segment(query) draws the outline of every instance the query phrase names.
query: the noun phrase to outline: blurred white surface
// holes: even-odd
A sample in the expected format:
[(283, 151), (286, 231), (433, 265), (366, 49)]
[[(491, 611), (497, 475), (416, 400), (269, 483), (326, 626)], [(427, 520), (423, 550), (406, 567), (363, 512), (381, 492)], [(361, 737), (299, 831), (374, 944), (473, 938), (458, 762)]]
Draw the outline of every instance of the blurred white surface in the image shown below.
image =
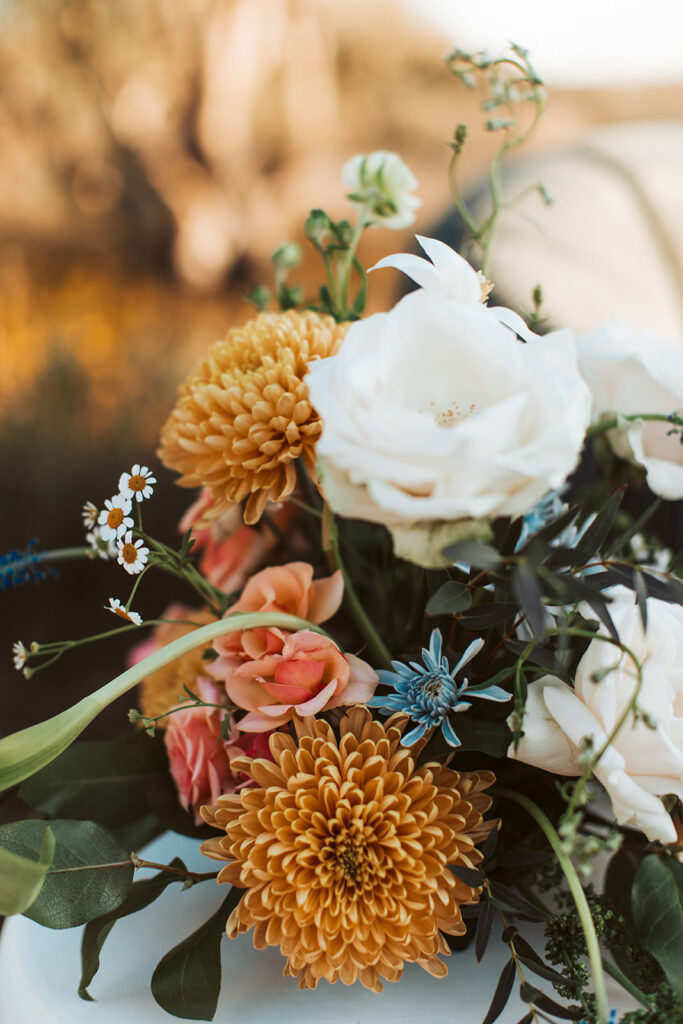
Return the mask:
[(422, 17), (439, 26), (453, 43), (465, 49), (499, 51), (511, 40), (530, 50), (532, 60), (542, 78), (549, 84), (575, 86), (631, 84), (678, 81), (683, 80), (683, 4), (677, 0), (613, 0), (488, 0), (485, 4), (464, 0), (402, 0)]
[[(84, 1002), (76, 995), (80, 974), (81, 929), (53, 932), (22, 917), (9, 919), (0, 934), (0, 1021), (4, 1024), (169, 1024), (173, 1020), (152, 999), (149, 984), (155, 965), (171, 947), (195, 930), (216, 908), (226, 891), (207, 881), (183, 893), (173, 885), (145, 911), (116, 923), (102, 950), (101, 967), (89, 989), (96, 1002)], [(255, 952), (249, 934), (223, 943), (223, 985), (215, 1024), (415, 1024), (421, 1020), (434, 1024), (478, 1024), (484, 1017), (501, 970), (507, 958), (507, 947), (493, 935), (483, 963), (477, 966), (472, 948), (449, 958), (449, 977), (439, 982), (412, 964), (398, 984), (387, 984), (379, 996), (357, 984), (351, 987), (322, 983), (316, 991), (299, 991), (295, 980), (282, 978), (283, 959), (277, 949)], [(199, 852), (197, 842), (169, 834), (149, 846), (144, 855), (160, 863), (179, 855), (192, 870), (207, 870), (207, 860)], [(498, 1024), (515, 1024), (524, 1014), (526, 1007), (514, 991)]]
[(504, 193), (511, 198), (541, 181), (554, 200), (547, 208), (536, 193), (529, 193), (519, 204), (502, 213), (493, 246), (489, 273), (504, 301), (528, 310), (534, 285), (541, 284), (544, 296), (543, 311), (552, 327), (571, 327), (578, 333), (591, 331), (608, 321), (619, 320), (646, 334), (655, 334), (683, 344), (683, 195), (680, 184), (683, 173), (683, 122), (628, 123), (601, 128), (587, 135), (583, 143), (532, 155), (509, 164)]

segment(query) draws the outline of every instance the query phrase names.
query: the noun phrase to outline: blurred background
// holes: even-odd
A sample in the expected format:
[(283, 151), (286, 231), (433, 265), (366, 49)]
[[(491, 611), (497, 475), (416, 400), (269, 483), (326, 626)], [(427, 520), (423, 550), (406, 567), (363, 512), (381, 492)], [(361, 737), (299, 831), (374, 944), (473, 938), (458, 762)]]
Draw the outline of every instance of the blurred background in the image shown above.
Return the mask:
[[(302, 223), (311, 207), (323, 207), (336, 217), (348, 213), (339, 174), (344, 161), (357, 152), (388, 148), (400, 154), (420, 180), (419, 232), (456, 231), (448, 189), (449, 140), (457, 121), (471, 126), (460, 169), (474, 198), (495, 146), (479, 107), (482, 94), (464, 88), (441, 61), (448, 48), (497, 48), (510, 39), (527, 47), (549, 89), (548, 112), (531, 147), (508, 174), (514, 193), (541, 178), (555, 201), (547, 210), (535, 194), (503, 219), (490, 273), (508, 303), (528, 309), (533, 286), (542, 282), (550, 322), (587, 329), (616, 315), (683, 340), (682, 292), (683, 10), (677, 0), (649, 0), (646, 10), (629, 1), (491, 0), (484, 6), (461, 0), (121, 0), (0, 0), (0, 522), (3, 550), (22, 546), (35, 535), (43, 548), (82, 544), (80, 507), (87, 498), (99, 504), (116, 489), (119, 474), (137, 460), (160, 469), (153, 450), (181, 378), (208, 344), (254, 312), (241, 298), (257, 282), (269, 282), (269, 255), (286, 239), (303, 242)], [(0, 593), (0, 734), (44, 718), (120, 671), (128, 644), (113, 642), (85, 648), (29, 682), (11, 668), (11, 642), (78, 637), (113, 625), (102, 609), (110, 596), (127, 597), (120, 568), (98, 561), (63, 565), (59, 578)], [(169, 535), (192, 496), (162, 471), (146, 527)], [(362, 242), (361, 257), (367, 263), (412, 245), (411, 235), (373, 229)], [(164, 608), (165, 589), (149, 577), (135, 606), (147, 617)], [(370, 310), (386, 307), (397, 285), (393, 274), (371, 277)], [(95, 724), (96, 733), (126, 728), (120, 707)], [(297, 280), (314, 289), (318, 269), (308, 254)]]

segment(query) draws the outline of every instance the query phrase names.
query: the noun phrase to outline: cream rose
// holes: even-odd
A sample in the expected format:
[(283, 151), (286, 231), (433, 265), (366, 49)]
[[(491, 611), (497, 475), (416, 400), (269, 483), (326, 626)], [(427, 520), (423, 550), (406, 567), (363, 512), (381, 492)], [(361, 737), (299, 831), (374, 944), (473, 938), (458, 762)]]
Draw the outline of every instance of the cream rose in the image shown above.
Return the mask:
[[(603, 756), (594, 772), (610, 797), (617, 822), (642, 830), (650, 841), (676, 842), (676, 829), (659, 796), (672, 793), (683, 799), (683, 608), (651, 598), (647, 599), (648, 625), (645, 634), (632, 591), (619, 587), (610, 592), (614, 599), (609, 609), (622, 642), (631, 648), (643, 666), (643, 681), (637, 704), (656, 721), (655, 729), (629, 718)], [(530, 683), (523, 727), (524, 735), (516, 753), (511, 745), (507, 755), (550, 772), (571, 776), (580, 775), (579, 752), (583, 741), (590, 736), (596, 752), (603, 746), (633, 695), (638, 676), (632, 659), (609, 643), (593, 639), (578, 665), (574, 689), (549, 675)]]
[(307, 378), (311, 398), (324, 423), (318, 454), (323, 487), (331, 508), (341, 515), (387, 524), (393, 535), (396, 553), (422, 565), (444, 564), (441, 549), (482, 518), (522, 515), (551, 489), (559, 487), (577, 465), (589, 421), (590, 393), (578, 371), (571, 331), (558, 331), (540, 339), (511, 310), (487, 308), (482, 302), (482, 278), (456, 253), (440, 241), (417, 237), (432, 262), (406, 254), (389, 257), (376, 266), (395, 266), (410, 275), (422, 288), (402, 298), (390, 312), (376, 314), (351, 325), (337, 355), (311, 364)]
[[(655, 413), (666, 415), (683, 412), (683, 346), (654, 336), (640, 335), (621, 323), (607, 325), (577, 341), (580, 367), (593, 394), (593, 417), (597, 420), (615, 413), (624, 416)], [(643, 467), (646, 471), (648, 485), (653, 492), (667, 499), (683, 499), (683, 448), (680, 431), (672, 433), (669, 423), (653, 421), (636, 421), (610, 431), (608, 437), (615, 453)]]

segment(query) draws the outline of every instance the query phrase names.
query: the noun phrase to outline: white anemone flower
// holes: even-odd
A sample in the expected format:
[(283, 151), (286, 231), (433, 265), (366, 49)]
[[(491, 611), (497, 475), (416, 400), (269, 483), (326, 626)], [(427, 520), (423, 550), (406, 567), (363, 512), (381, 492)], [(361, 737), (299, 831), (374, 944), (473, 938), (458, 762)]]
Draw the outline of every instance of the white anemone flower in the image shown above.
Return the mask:
[(143, 546), (142, 539), (133, 540), (133, 535), (131, 530), (126, 533), (124, 538), (119, 540), (117, 545), (118, 551), (118, 556), (117, 560), (129, 574), (136, 575), (140, 573), (148, 561), (149, 553), (149, 548)]
[(126, 531), (132, 528), (134, 524), (129, 515), (131, 508), (131, 500), (120, 493), (105, 501), (105, 508), (99, 513), (98, 522), (102, 539), (106, 541), (115, 541), (124, 535)]
[(129, 472), (124, 472), (119, 479), (119, 491), (126, 499), (141, 501), (150, 497), (153, 492), (153, 486), (157, 481), (148, 467), (135, 464)]
[(118, 598), (109, 597), (109, 606), (104, 606), (106, 610), (111, 612), (120, 618), (137, 626), (142, 626), (143, 620), (139, 613), (127, 609)]

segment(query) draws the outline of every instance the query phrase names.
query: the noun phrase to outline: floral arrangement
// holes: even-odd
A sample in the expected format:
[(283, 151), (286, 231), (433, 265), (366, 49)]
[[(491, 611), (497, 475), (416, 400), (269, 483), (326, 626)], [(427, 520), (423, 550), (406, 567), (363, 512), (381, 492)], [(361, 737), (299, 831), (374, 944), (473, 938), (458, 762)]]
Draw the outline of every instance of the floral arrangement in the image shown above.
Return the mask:
[[(502, 139), (491, 169), (491, 213), (476, 223), (456, 183), (467, 130), (458, 125), (452, 143), (451, 184), (478, 269), (442, 241), (417, 235), (423, 254), (387, 255), (372, 271), (400, 271), (418, 285), (386, 312), (364, 316), (367, 277), (356, 250), (366, 228), (410, 226), (418, 210), (417, 181), (397, 155), (383, 151), (352, 158), (342, 171), (354, 223), (312, 210), (304, 232), (321, 257), (326, 281), (311, 301), (289, 279), (301, 256), (292, 243), (274, 253), (275, 287), (253, 289), (257, 313), (213, 345), (186, 379), (160, 436), (159, 459), (196, 493), (175, 545), (145, 530), (145, 503), (159, 499), (157, 471), (135, 463), (104, 503), (83, 506), (87, 558), (115, 559), (133, 588), (105, 606), (120, 621), (105, 634), (130, 633), (135, 640), (126, 670), (58, 716), (0, 740), (0, 790), (20, 796), (31, 816), (0, 825), (0, 913), (23, 913), (51, 929), (85, 925), (80, 996), (87, 998), (106, 936), (119, 918), (143, 910), (172, 883), (217, 885), (212, 921), (174, 947), (153, 973), (152, 993), (175, 1017), (213, 1019), (220, 990), (220, 938), (251, 931), (255, 948), (280, 947), (285, 973), (305, 988), (356, 981), (377, 993), (413, 962), (442, 979), (448, 955), (471, 939), (481, 961), (492, 934), (501, 933), (510, 955), (491, 996), (485, 1024), (498, 1019), (517, 979), (532, 1020), (612, 1021), (604, 975), (613, 977), (642, 1007), (622, 1017), (629, 1022), (683, 1021), (683, 814), (683, 583), (656, 516), (661, 501), (683, 500), (683, 354), (677, 345), (609, 325), (587, 338), (544, 328), (539, 287), (526, 314), (489, 304), (488, 258), (502, 201), (502, 159), (531, 135), (543, 108), (543, 89), (523, 49), (515, 47), (501, 60), (455, 52), (447, 65), (467, 82), (483, 74), (488, 84), (488, 128)], [(201, 838), (208, 871), (190, 872), (180, 860), (152, 865), (137, 850), (166, 829)], [(175, 600), (151, 622), (135, 611), (136, 595), (148, 572), (167, 572), (196, 594), (193, 606)], [(122, 740), (75, 742), (103, 707), (134, 692), (130, 731)], [(96, 636), (77, 641), (14, 643), (14, 664), (28, 679)], [(0, 566), (4, 586), (40, 578), (61, 555), (28, 546)], [(524, 931), (527, 921), (544, 925), (544, 943), (536, 949)], [(152, 879), (133, 881), (142, 866), (158, 870)], [(189, 976), (195, 996), (190, 1006), (182, 995)], [(64, 868), (80, 865), (77, 884)], [(493, 118), (498, 107), (522, 113)]]

